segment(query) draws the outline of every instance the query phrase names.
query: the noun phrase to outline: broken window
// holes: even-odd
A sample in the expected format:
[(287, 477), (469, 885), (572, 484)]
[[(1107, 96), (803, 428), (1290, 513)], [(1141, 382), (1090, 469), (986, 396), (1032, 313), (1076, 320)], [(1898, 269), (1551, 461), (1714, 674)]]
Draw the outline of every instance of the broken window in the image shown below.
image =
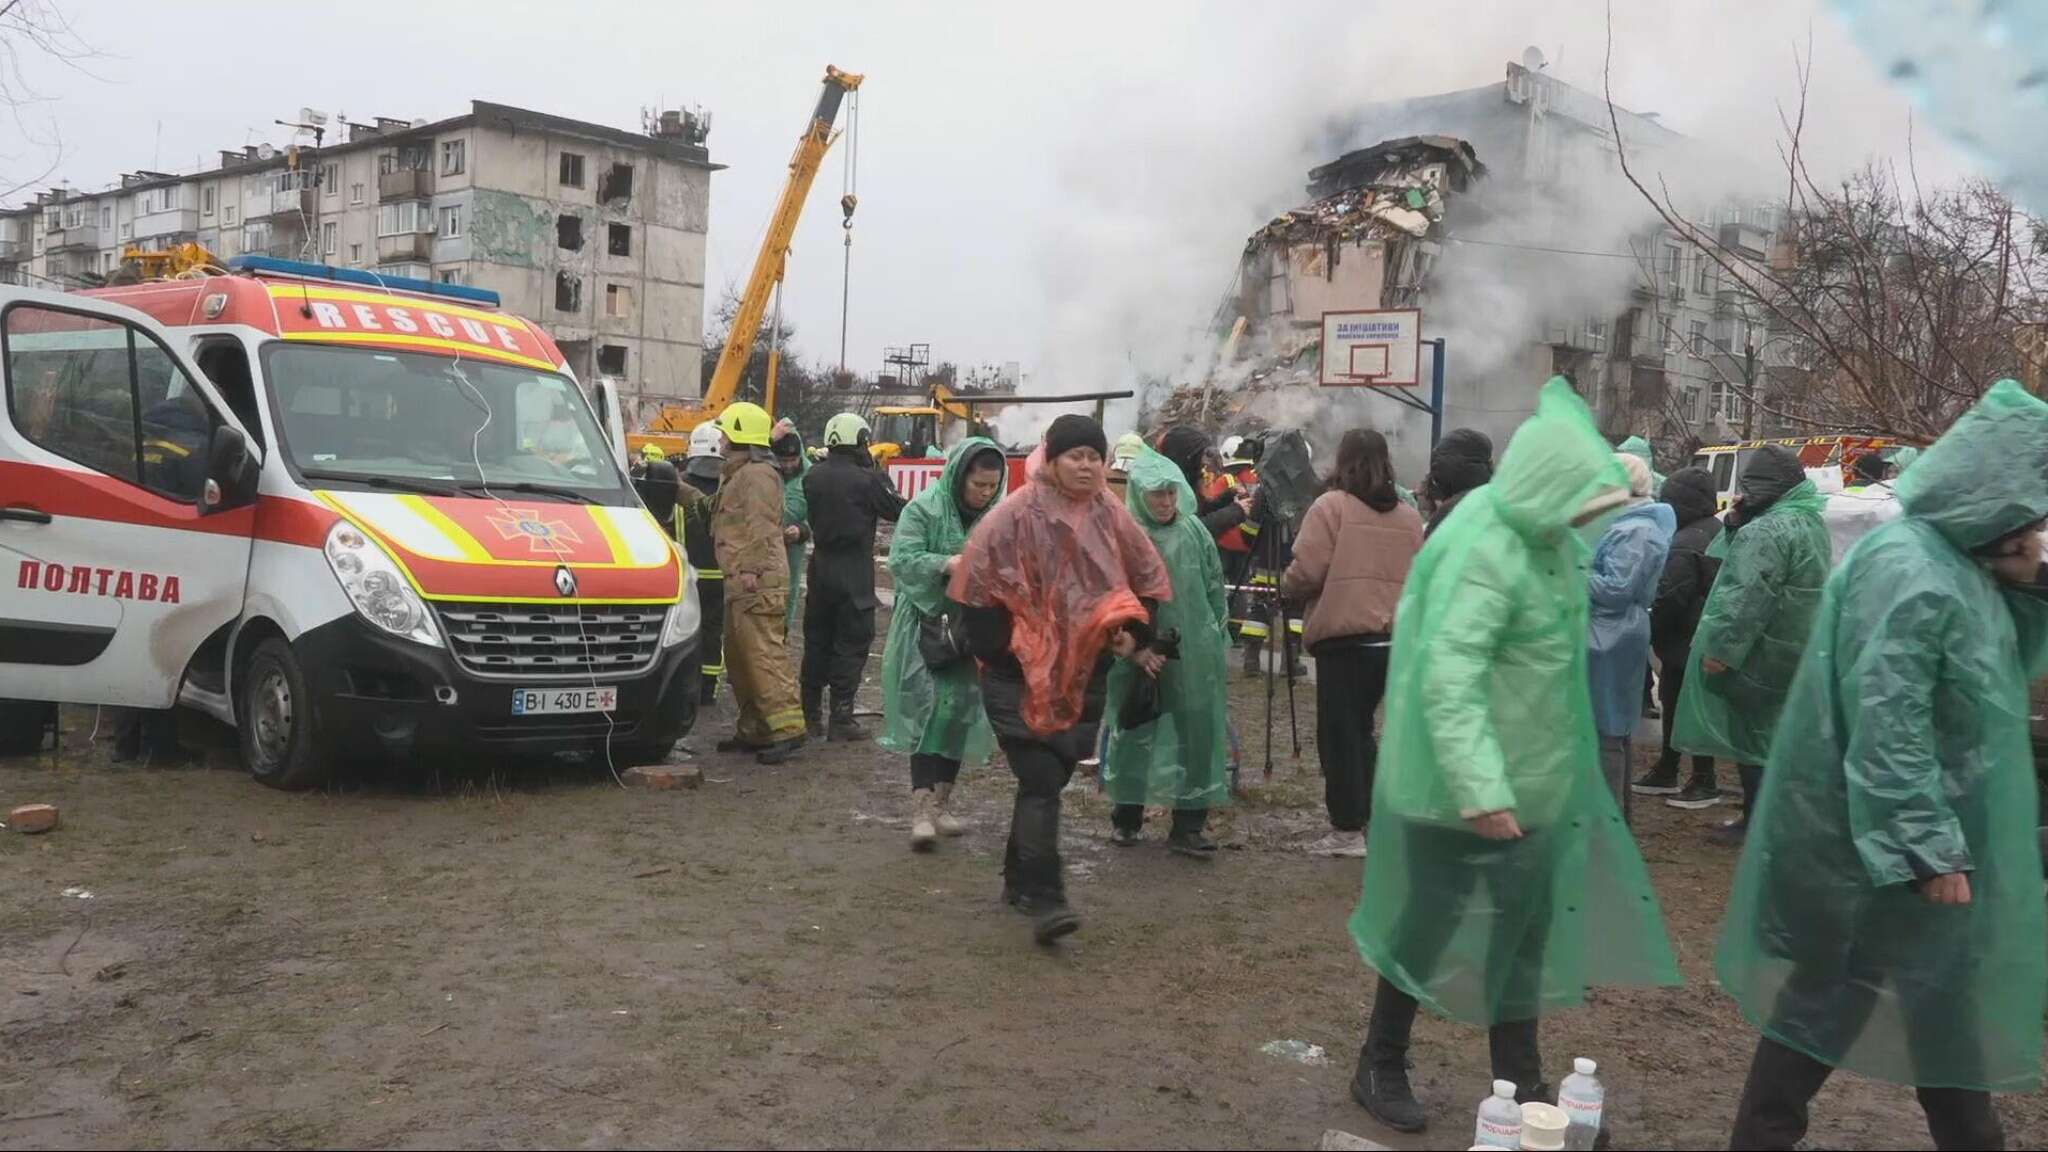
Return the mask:
[(598, 189), (598, 199), (605, 201), (622, 200), (631, 197), (633, 189), (633, 165), (625, 163), (614, 163), (600, 179)]
[(632, 291), (629, 286), (617, 284), (606, 284), (606, 315), (613, 317), (626, 317), (631, 315), (633, 302)]
[(448, 176), (461, 174), (465, 171), (466, 149), (466, 140), (452, 140), (441, 143), (441, 175)]
[(580, 312), (581, 280), (567, 271), (559, 271), (556, 276), (555, 295), (555, 310), (562, 312)]
[(597, 361), (598, 371), (601, 375), (614, 376), (625, 376), (627, 352), (626, 346), (606, 344), (599, 347)]
[(557, 238), (558, 248), (571, 251), (578, 251), (583, 247), (582, 218), (572, 213), (564, 213), (558, 216), (557, 225)]
[(565, 152), (560, 155), (558, 181), (563, 186), (580, 188), (584, 186), (584, 158), (582, 154)]
[(632, 247), (631, 242), (632, 229), (629, 225), (614, 223), (608, 225), (608, 251), (611, 256), (630, 256)]

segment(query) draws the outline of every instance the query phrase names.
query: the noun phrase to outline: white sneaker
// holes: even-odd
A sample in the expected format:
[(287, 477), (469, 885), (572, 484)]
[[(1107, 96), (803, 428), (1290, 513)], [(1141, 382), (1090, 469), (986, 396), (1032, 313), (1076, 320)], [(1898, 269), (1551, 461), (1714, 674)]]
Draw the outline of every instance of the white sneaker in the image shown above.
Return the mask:
[(927, 851), (935, 844), (938, 834), (935, 822), (935, 803), (933, 793), (928, 790), (913, 791), (913, 813), (911, 825), (911, 838), (913, 850)]
[(1364, 858), (1367, 853), (1364, 831), (1334, 831), (1329, 834), (1305, 846), (1304, 852), (1313, 855), (1348, 858)]

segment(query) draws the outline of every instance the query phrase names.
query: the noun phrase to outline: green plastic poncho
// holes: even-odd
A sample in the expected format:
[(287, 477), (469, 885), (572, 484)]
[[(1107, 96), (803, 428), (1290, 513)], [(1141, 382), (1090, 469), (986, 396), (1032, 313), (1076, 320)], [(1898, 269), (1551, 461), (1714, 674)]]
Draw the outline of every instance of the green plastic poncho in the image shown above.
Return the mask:
[[(1536, 413), (1516, 432), (1491, 483), (1470, 492), (1425, 543), (1409, 574), (1397, 611), (1361, 901), (1348, 926), (1363, 958), (1386, 979), (1441, 1014), (1479, 1025), (1534, 1017), (1582, 1002), (1588, 985), (1676, 985), (1678, 973), (1644, 864), (1602, 775), (1587, 685), (1588, 544), (1572, 522), (1626, 500), (1627, 476), (1567, 381), (1553, 377), (1540, 394)], [(1524, 836), (1492, 842), (1471, 831), (1465, 817), (1511, 809)]]
[[(1822, 514), (1826, 501), (1811, 480), (1802, 480), (1754, 520), (1717, 536), (1706, 555), (1722, 562), (1695, 633), (1670, 742), (1685, 751), (1757, 766), (1765, 762), (1786, 695), (1797, 669), (1832, 561), (1832, 545)], [(1700, 665), (1710, 657), (1728, 666), (1726, 672), (1706, 673)]]
[[(1155, 722), (1130, 730), (1115, 725), (1116, 713), (1135, 679), (1145, 674), (1129, 661), (1118, 661), (1108, 675), (1106, 721), (1112, 725), (1103, 770), (1104, 789), (1115, 804), (1152, 804), (1186, 810), (1221, 808), (1228, 800), (1227, 672), (1228, 612), (1220, 555), (1213, 537), (1198, 519), (1195, 495), (1176, 464), (1147, 447), (1133, 457), (1125, 503), (1164, 561), (1173, 597), (1157, 606), (1155, 628), (1179, 631), (1179, 658), (1168, 661), (1159, 676), (1160, 716)], [(1176, 491), (1178, 514), (1164, 524), (1152, 518), (1143, 493), (1169, 488)]]
[[(2048, 514), (2048, 405), (2003, 380), (1918, 459), (1899, 485), (1905, 516), (1865, 535), (1831, 577), (1768, 764), (1716, 955), (1718, 979), (1765, 1035), (1834, 1067), (1903, 1084), (1999, 1091), (2031, 1091), (2039, 1081), (2048, 951), (2028, 717), (2028, 682), (2048, 656), (2048, 604), (1998, 581), (1967, 552)], [(1968, 871), (1972, 902), (1961, 906), (1934, 906), (1912, 885), (1917, 878)]]
[(976, 664), (970, 659), (934, 672), (926, 666), (918, 645), (921, 622), (948, 610), (946, 562), (964, 550), (970, 526), (957, 498), (970, 460), (983, 451), (1002, 453), (992, 440), (970, 437), (949, 450), (940, 478), (908, 503), (894, 528), (888, 562), (895, 597), (882, 665), (884, 726), (877, 743), (899, 753), (940, 756), (966, 763), (986, 763), (995, 739), (982, 706)]
[[(801, 435), (797, 434), (799, 444), (798, 458), (801, 462), (796, 473), (784, 477), (784, 503), (783, 526), (797, 525), (805, 527), (804, 538), (808, 538), (808, 503), (803, 484), (804, 478), (813, 465), (808, 453), (803, 450)], [(786, 545), (790, 580), (785, 613), (785, 633), (795, 626), (803, 582), (806, 552), (805, 540)]]
[(1660, 491), (1667, 476), (1657, 471), (1652, 447), (1646, 439), (1639, 435), (1631, 435), (1619, 444), (1615, 451), (1636, 456), (1651, 468), (1652, 484), (1652, 493)]

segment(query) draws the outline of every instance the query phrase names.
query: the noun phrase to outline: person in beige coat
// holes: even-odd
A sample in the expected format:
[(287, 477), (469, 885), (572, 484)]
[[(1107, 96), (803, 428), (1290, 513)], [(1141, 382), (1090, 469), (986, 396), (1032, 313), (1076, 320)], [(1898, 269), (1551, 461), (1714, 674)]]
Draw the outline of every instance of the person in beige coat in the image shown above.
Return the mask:
[(1312, 504), (1294, 541), (1292, 560), (1281, 579), (1282, 593), (1290, 599), (1311, 601), (1303, 632), (1307, 649), (1317, 662), (1318, 745), (1331, 833), (1307, 847), (1315, 854), (1357, 857), (1365, 855), (1364, 830), (1369, 819), (1375, 759), (1374, 716), (1385, 690), (1394, 612), (1413, 559), (1423, 544), (1424, 528), (1419, 513), (1398, 498), (1386, 440), (1378, 431), (1353, 429), (1344, 435), (1326, 491)]

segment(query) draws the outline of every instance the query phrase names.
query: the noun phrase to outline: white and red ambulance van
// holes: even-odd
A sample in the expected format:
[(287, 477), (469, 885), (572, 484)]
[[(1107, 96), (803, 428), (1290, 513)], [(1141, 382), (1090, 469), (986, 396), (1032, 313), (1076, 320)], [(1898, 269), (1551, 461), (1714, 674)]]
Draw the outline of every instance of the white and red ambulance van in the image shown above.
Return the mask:
[(525, 755), (603, 749), (618, 766), (661, 759), (695, 719), (695, 577), (669, 536), (642, 507), (625, 473), (616, 397), (600, 384), (592, 408), (549, 336), (478, 289), (249, 256), (229, 262), (229, 273), (62, 294), (0, 285), (0, 364), (6, 400), (0, 419), (0, 699), (196, 708), (234, 726), (250, 773), (275, 787), (308, 787), (342, 758)]

